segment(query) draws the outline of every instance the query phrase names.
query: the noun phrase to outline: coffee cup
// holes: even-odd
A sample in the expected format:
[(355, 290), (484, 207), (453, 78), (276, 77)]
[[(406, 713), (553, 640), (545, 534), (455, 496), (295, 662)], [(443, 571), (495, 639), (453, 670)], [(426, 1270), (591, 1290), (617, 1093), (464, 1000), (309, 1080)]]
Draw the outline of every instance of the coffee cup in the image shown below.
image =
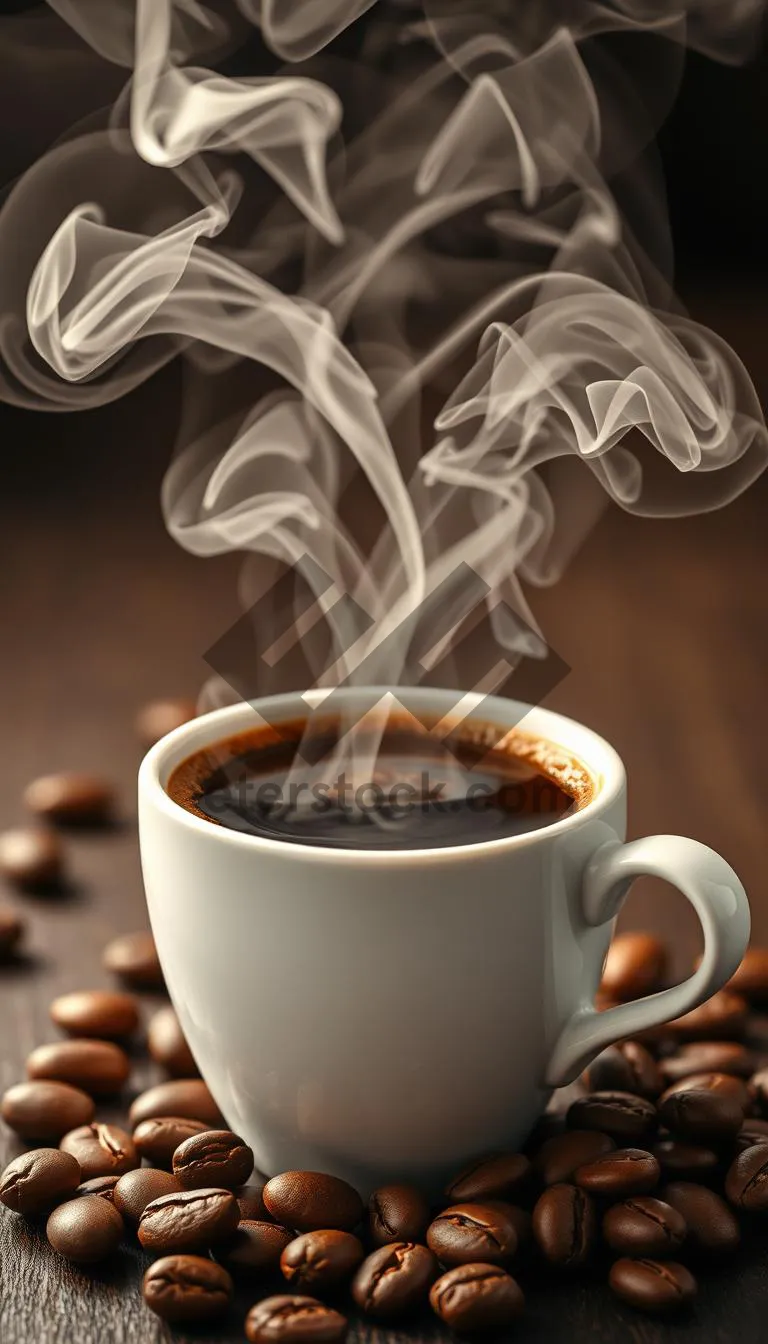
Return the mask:
[[(551, 711), (496, 697), (482, 699), (482, 719), (540, 736), (581, 760), (594, 783), (588, 803), (542, 829), (488, 841), (430, 849), (386, 850), (309, 846), (228, 829), (179, 806), (165, 791), (171, 771), (196, 750), (264, 723), (294, 720), (307, 710), (311, 695), (288, 694), (213, 711), (176, 729), (149, 750), (139, 773), (139, 817), (142, 867), (151, 922), (169, 992), (193, 1054), (227, 1122), (254, 1150), (257, 1168), (267, 1173), (300, 1168), (339, 1174), (364, 1192), (395, 1176), (434, 1187), (478, 1153), (520, 1146), (555, 1088), (573, 1080), (601, 1048), (680, 1016), (708, 998), (728, 980), (746, 951), (750, 925), (748, 901), (737, 876), (721, 857), (695, 840), (664, 834), (626, 842), (626, 774), (617, 752), (591, 729)], [(705, 948), (698, 968), (681, 984), (598, 1013), (593, 1004), (616, 916), (634, 879), (646, 873), (672, 882), (692, 903), (702, 925)], [(459, 694), (422, 687), (397, 690), (399, 702), (414, 714), (451, 715)], [(371, 692), (338, 691), (351, 715)]]

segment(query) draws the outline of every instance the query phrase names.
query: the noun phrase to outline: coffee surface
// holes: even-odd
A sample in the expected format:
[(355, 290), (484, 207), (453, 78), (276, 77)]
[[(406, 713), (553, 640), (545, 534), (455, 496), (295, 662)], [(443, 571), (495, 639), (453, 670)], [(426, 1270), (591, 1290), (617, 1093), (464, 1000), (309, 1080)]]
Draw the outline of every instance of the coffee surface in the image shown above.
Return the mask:
[(278, 730), (267, 725), (224, 739), (191, 755), (173, 771), (166, 787), (171, 798), (191, 813), (227, 828), (276, 840), (353, 849), (419, 849), (473, 844), (541, 829), (588, 804), (595, 786), (585, 766), (557, 745), (513, 729), (499, 741), (499, 730), (490, 724), (471, 723), (450, 739), (450, 750), (412, 720), (389, 718), (382, 734), (356, 734), (354, 753), (344, 744), (339, 723), (328, 719), (308, 728), (306, 719), (285, 723)]

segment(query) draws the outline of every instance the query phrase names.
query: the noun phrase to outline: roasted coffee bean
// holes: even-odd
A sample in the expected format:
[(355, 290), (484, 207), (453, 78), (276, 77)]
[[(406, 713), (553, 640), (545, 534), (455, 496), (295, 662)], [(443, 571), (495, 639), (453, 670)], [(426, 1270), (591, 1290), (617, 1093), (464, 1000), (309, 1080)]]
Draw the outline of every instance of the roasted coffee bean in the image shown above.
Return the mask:
[(695, 1041), (681, 1047), (677, 1053), (660, 1061), (659, 1067), (667, 1085), (696, 1074), (716, 1072), (748, 1079), (755, 1072), (755, 1057), (752, 1051), (739, 1042), (716, 1041)]
[(573, 1177), (574, 1183), (582, 1189), (594, 1194), (618, 1199), (631, 1195), (648, 1193), (656, 1187), (660, 1178), (661, 1168), (655, 1156), (648, 1151), (632, 1148), (626, 1148), (604, 1155), (576, 1169)]
[(757, 1107), (762, 1116), (768, 1117), (768, 1069), (761, 1069), (752, 1076), (751, 1085)]
[(626, 1041), (603, 1051), (588, 1068), (587, 1085), (591, 1092), (616, 1091), (636, 1094), (649, 1099), (655, 1099), (663, 1089), (664, 1083), (658, 1064), (646, 1047), (635, 1041)]
[(672, 1261), (659, 1262), (652, 1259), (625, 1259), (616, 1260), (610, 1271), (609, 1283), (612, 1290), (621, 1299), (639, 1310), (656, 1314), (676, 1310), (692, 1302), (697, 1292), (696, 1282), (689, 1270), (679, 1263)]
[(0, 1114), (8, 1126), (23, 1140), (34, 1142), (58, 1141), (71, 1129), (92, 1120), (95, 1109), (93, 1099), (81, 1090), (64, 1083), (44, 1080), (16, 1084), (6, 1091), (0, 1104)]
[(665, 1258), (676, 1253), (686, 1238), (687, 1229), (685, 1219), (678, 1210), (659, 1199), (647, 1196), (637, 1196), (612, 1206), (605, 1214), (602, 1225), (603, 1236), (610, 1249), (620, 1255), (635, 1257)]
[(423, 1245), (411, 1242), (397, 1242), (379, 1248), (367, 1257), (359, 1267), (352, 1283), (352, 1295), (357, 1305), (366, 1315), (379, 1320), (392, 1320), (408, 1315), (426, 1301), (429, 1290), (439, 1273), (437, 1260), (432, 1252)]
[(660, 1190), (660, 1197), (681, 1214), (687, 1226), (686, 1253), (695, 1252), (702, 1255), (717, 1256), (722, 1253), (729, 1254), (738, 1248), (741, 1238), (738, 1221), (729, 1207), (718, 1194), (704, 1186), (686, 1182), (672, 1182)]
[(336, 1230), (321, 1230), (303, 1234), (289, 1243), (284, 1249), (280, 1258), (280, 1267), (285, 1278), (296, 1291), (327, 1291), (350, 1279), (361, 1263), (365, 1253), (361, 1242), (353, 1234)]
[(114, 791), (110, 783), (97, 775), (74, 772), (62, 772), (41, 777), (29, 784), (24, 791), (24, 801), (26, 806), (37, 815), (60, 824), (99, 826), (113, 819), (115, 801)]
[(168, 698), (148, 702), (138, 711), (135, 722), (137, 736), (148, 749), (170, 732), (195, 718), (197, 711), (195, 701), (188, 698)]
[(123, 1178), (114, 1174), (94, 1178), (81, 1183), (74, 1192), (77, 1197), (93, 1195), (108, 1199), (110, 1202), (114, 1202), (114, 1191), (118, 1181)]
[(588, 1260), (595, 1244), (598, 1228), (597, 1216), (593, 1200), (582, 1190), (573, 1185), (563, 1183), (550, 1186), (540, 1197), (533, 1210), (533, 1233), (539, 1249), (550, 1264), (565, 1269), (580, 1267)]
[(561, 1111), (554, 1112), (550, 1111), (544, 1113), (536, 1122), (524, 1146), (524, 1151), (527, 1156), (536, 1155), (549, 1140), (560, 1136), (566, 1132), (565, 1118)]
[(654, 1144), (652, 1151), (666, 1177), (678, 1179), (698, 1179), (716, 1171), (719, 1165), (719, 1155), (710, 1147), (666, 1137)]
[(42, 1148), (21, 1155), (10, 1163), (0, 1177), (0, 1201), (8, 1208), (18, 1213), (31, 1216), (49, 1211), (63, 1200), (71, 1198), (81, 1179), (79, 1166), (74, 1158), (56, 1149)]
[(744, 1118), (743, 1108), (738, 1099), (728, 1094), (711, 1090), (696, 1090), (690, 1089), (668, 1095), (659, 1110), (661, 1120), (675, 1137), (681, 1137), (696, 1143), (723, 1143), (734, 1138), (740, 1129)]
[[(532, 1240), (532, 1215), (527, 1210), (505, 1202), (498, 1206), (503, 1208), (513, 1225), (517, 1234), (519, 1251), (524, 1251)], [(495, 1207), (490, 1200), (488, 1206)]]
[(620, 1142), (634, 1142), (648, 1137), (656, 1131), (658, 1117), (655, 1106), (647, 1100), (636, 1095), (622, 1092), (610, 1091), (591, 1093), (573, 1102), (567, 1113), (568, 1124), (571, 1128), (597, 1130)]
[(368, 1207), (368, 1226), (371, 1240), (375, 1246), (382, 1246), (397, 1241), (417, 1241), (422, 1239), (430, 1220), (430, 1208), (425, 1196), (416, 1187), (406, 1184), (393, 1184), (378, 1188), (371, 1196)]
[(135, 1127), (145, 1120), (166, 1117), (183, 1117), (204, 1123), (208, 1129), (224, 1128), (223, 1119), (206, 1084), (199, 1078), (170, 1080), (156, 1085), (139, 1095), (132, 1104), (129, 1114), (130, 1124)]
[(184, 1117), (169, 1115), (142, 1121), (136, 1126), (132, 1138), (142, 1158), (161, 1168), (170, 1169), (172, 1165), (173, 1154), (182, 1142), (193, 1135), (207, 1132), (209, 1126), (204, 1122), (194, 1120)]
[(121, 935), (110, 942), (104, 950), (102, 960), (104, 967), (131, 988), (142, 990), (162, 990), (164, 986), (164, 979), (152, 934), (146, 930), (131, 934)]
[(119, 1177), (113, 1191), (113, 1203), (128, 1225), (137, 1227), (141, 1216), (148, 1204), (164, 1195), (179, 1192), (181, 1188), (177, 1179), (169, 1173), (158, 1169), (138, 1167)]
[(71, 1200), (58, 1206), (48, 1218), (46, 1232), (49, 1243), (58, 1254), (77, 1264), (91, 1264), (103, 1260), (116, 1250), (123, 1236), (124, 1228), (122, 1218), (109, 1200), (94, 1195)]
[(267, 1179), (256, 1172), (248, 1183), (237, 1188), (234, 1192), (239, 1204), (242, 1220), (271, 1221), (271, 1216), (266, 1209), (263, 1199), (263, 1191)]
[(478, 1262), (507, 1265), (514, 1257), (518, 1246), (517, 1233), (513, 1222), (506, 1213), (504, 1204), (500, 1202), (494, 1206), (470, 1203), (455, 1205), (443, 1211), (427, 1228), (426, 1243), (445, 1267)]
[(130, 1061), (124, 1050), (113, 1042), (76, 1038), (39, 1046), (27, 1058), (27, 1072), (30, 1079), (45, 1079), (67, 1083), (80, 1088), (95, 1097), (110, 1096), (122, 1089), (130, 1074)]
[(232, 1192), (216, 1189), (206, 1189), (164, 1195), (148, 1204), (141, 1216), (138, 1228), (139, 1241), (146, 1250), (158, 1254), (191, 1253), (206, 1249), (231, 1237), (239, 1223), (239, 1208)]
[(730, 1097), (736, 1100), (745, 1114), (752, 1109), (753, 1092), (744, 1080), (731, 1075), (710, 1071), (689, 1075), (670, 1084), (662, 1095), (658, 1103), (658, 1108), (669, 1097), (682, 1092), (697, 1090), (703, 1090)]
[(23, 941), (25, 932), (25, 924), (22, 918), (8, 906), (2, 905), (0, 909), (0, 962), (7, 961), (17, 953)]
[(534, 1165), (544, 1184), (549, 1186), (569, 1180), (577, 1168), (614, 1150), (616, 1146), (614, 1140), (596, 1130), (569, 1130), (546, 1141), (534, 1159)]
[(169, 1005), (162, 1008), (152, 1017), (147, 1030), (147, 1043), (150, 1055), (159, 1064), (174, 1078), (192, 1078), (198, 1075), (199, 1071), (183, 1033), (174, 1009)]
[(55, 1025), (71, 1036), (112, 1040), (118, 1040), (130, 1036), (139, 1026), (139, 1013), (136, 999), (131, 994), (97, 990), (86, 990), (66, 994), (58, 998), (51, 1004), (50, 1015)]
[(737, 1155), (728, 1170), (725, 1180), (725, 1192), (729, 1202), (738, 1208), (751, 1213), (764, 1212), (768, 1209), (768, 1145), (758, 1144)]
[(746, 998), (727, 990), (720, 990), (707, 1001), (683, 1016), (667, 1024), (665, 1030), (669, 1035), (683, 1039), (698, 1040), (727, 1040), (740, 1038), (744, 1033), (748, 1010)]
[(768, 948), (749, 948), (726, 988), (728, 990), (743, 996), (751, 1003), (760, 1004), (768, 1004)]
[(195, 1256), (178, 1255), (165, 1257), (155, 1261), (145, 1273), (143, 1281), (143, 1295), (145, 1303), (158, 1317), (173, 1325), (194, 1325), (206, 1323), (219, 1317), (226, 1311), (232, 1296), (233, 1286), (230, 1276), (222, 1267), (207, 1258)]
[(442, 1275), (434, 1284), (430, 1293), (430, 1303), (437, 1316), (452, 1330), (462, 1335), (496, 1331), (512, 1323), (524, 1310), (525, 1300), (519, 1285), (510, 1275), (498, 1266), (476, 1264), (457, 1267)]
[(653, 992), (663, 986), (667, 971), (667, 954), (664, 944), (652, 934), (638, 932), (620, 935), (613, 940), (608, 951), (600, 983), (600, 991), (619, 1001), (632, 1000)]
[(363, 1216), (363, 1206), (359, 1195), (349, 1184), (339, 1178), (321, 1173), (302, 1171), (289, 1171), (272, 1178), (264, 1187), (263, 1196), (266, 1208), (276, 1220), (301, 1231), (310, 1231), (328, 1228), (351, 1231)]
[(217, 1252), (217, 1259), (225, 1265), (233, 1275), (247, 1277), (276, 1271), (283, 1251), (295, 1238), (294, 1231), (269, 1221), (241, 1219), (234, 1235)]
[(763, 1144), (768, 1143), (768, 1122), (760, 1119), (750, 1118), (744, 1122), (734, 1142), (734, 1146), (738, 1152), (757, 1144)]
[(245, 1324), (245, 1332), (250, 1344), (340, 1344), (347, 1336), (348, 1322), (344, 1316), (314, 1298), (302, 1296), (277, 1295), (263, 1300), (250, 1309)]
[(53, 886), (62, 880), (64, 865), (64, 851), (59, 837), (52, 831), (39, 827), (20, 827), (0, 833), (0, 874), (9, 881), (24, 889)]
[(446, 1199), (453, 1203), (483, 1203), (488, 1200), (509, 1200), (516, 1194), (528, 1179), (531, 1171), (531, 1163), (523, 1153), (502, 1153), (479, 1158), (469, 1164), (450, 1181), (445, 1190)]
[(84, 1180), (107, 1175), (121, 1175), (138, 1167), (141, 1159), (130, 1135), (118, 1126), (95, 1122), (74, 1129), (63, 1136), (60, 1145), (61, 1151), (69, 1153), (78, 1160)]
[(239, 1137), (227, 1130), (211, 1130), (187, 1139), (175, 1150), (172, 1165), (174, 1173), (183, 1189), (209, 1188), (213, 1187), (234, 1190), (246, 1182), (254, 1168), (253, 1152)]

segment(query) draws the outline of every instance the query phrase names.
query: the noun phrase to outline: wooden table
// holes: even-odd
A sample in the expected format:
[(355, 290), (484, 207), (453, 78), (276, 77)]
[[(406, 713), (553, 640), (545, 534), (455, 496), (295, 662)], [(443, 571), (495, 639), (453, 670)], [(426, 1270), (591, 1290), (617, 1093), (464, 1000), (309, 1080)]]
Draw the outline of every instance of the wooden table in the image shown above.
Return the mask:
[[(20, 819), (22, 785), (42, 770), (72, 767), (106, 771), (122, 789), (123, 822), (115, 834), (71, 840), (72, 889), (59, 899), (12, 896), (30, 922), (29, 957), (0, 975), (1, 1087), (18, 1080), (30, 1049), (55, 1035), (46, 1015), (50, 998), (66, 989), (107, 984), (98, 957), (109, 936), (141, 926), (145, 917), (136, 843), (134, 787), (140, 752), (131, 728), (135, 708), (153, 695), (195, 692), (206, 674), (200, 656), (237, 615), (236, 560), (196, 560), (179, 551), (165, 534), (159, 514), (158, 487), (176, 412), (177, 375), (172, 368), (125, 403), (75, 418), (42, 417), (0, 407), (6, 461), (15, 467), (0, 502), (0, 541), (4, 555), (1, 825)], [(548, 702), (588, 722), (615, 742), (628, 765), (631, 785), (630, 834), (673, 831), (695, 835), (720, 850), (741, 873), (751, 895), (757, 938), (768, 939), (768, 902), (764, 896), (768, 629), (762, 568), (765, 558), (768, 485), (761, 481), (748, 496), (718, 515), (678, 523), (648, 522), (606, 513), (558, 587), (534, 597), (534, 605), (554, 646), (573, 669)], [(34, 1231), (2, 1209), (0, 1224), (0, 1340), (5, 1344), (151, 1344), (169, 1335), (144, 1309), (139, 1294), (139, 1256), (128, 1249), (107, 1270), (85, 1275), (62, 1264)], [(691, 1344), (749, 1344), (765, 1337), (768, 1284), (764, 1240), (734, 1266), (703, 1275), (696, 1311), (678, 1325), (654, 1323), (613, 1302), (603, 1282), (530, 1283), (528, 1315), (508, 1336), (517, 1340), (658, 1344), (680, 1338)], [(624, 921), (658, 928), (673, 942), (677, 969), (684, 972), (699, 944), (690, 910), (675, 892), (643, 882), (631, 894)], [(764, 390), (768, 384), (760, 291), (725, 292), (699, 304), (740, 350)], [(355, 1340), (391, 1344), (444, 1338), (427, 1320), (406, 1332), (359, 1328)], [(229, 1329), (199, 1339), (238, 1341), (248, 1297), (240, 1298)], [(150, 1080), (150, 1069), (137, 1064), (137, 1087)], [(3, 1134), (0, 1163), (16, 1150)]]

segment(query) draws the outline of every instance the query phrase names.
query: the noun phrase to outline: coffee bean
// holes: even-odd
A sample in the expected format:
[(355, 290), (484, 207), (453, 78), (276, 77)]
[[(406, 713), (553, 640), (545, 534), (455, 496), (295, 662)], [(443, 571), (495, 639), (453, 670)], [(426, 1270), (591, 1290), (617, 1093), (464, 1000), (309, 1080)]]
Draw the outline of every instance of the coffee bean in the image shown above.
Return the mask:
[(245, 1324), (245, 1332), (250, 1344), (340, 1344), (346, 1338), (348, 1325), (345, 1317), (314, 1298), (302, 1296), (277, 1295), (263, 1300), (250, 1309)]
[(768, 948), (749, 948), (726, 988), (729, 990), (743, 996), (752, 1004), (768, 1004)]
[(660, 1107), (659, 1114), (663, 1123), (675, 1136), (701, 1143), (722, 1143), (734, 1138), (740, 1129), (744, 1118), (744, 1109), (736, 1097), (710, 1090), (695, 1090), (691, 1089), (669, 1095)]
[(2, 905), (0, 909), (0, 962), (7, 961), (15, 955), (24, 939), (25, 929), (25, 924), (22, 918), (8, 906)]
[(261, 1220), (241, 1219), (234, 1235), (217, 1252), (217, 1257), (236, 1277), (242, 1275), (249, 1278), (256, 1274), (269, 1273), (277, 1270), (283, 1250), (296, 1238), (293, 1231), (281, 1225)]
[(71, 1129), (92, 1119), (95, 1108), (92, 1098), (81, 1090), (64, 1083), (44, 1080), (37, 1080), (14, 1085), (6, 1091), (0, 1104), (0, 1114), (8, 1126), (23, 1140), (34, 1142), (58, 1141)]
[(452, 1203), (480, 1203), (495, 1199), (504, 1200), (513, 1197), (530, 1177), (531, 1165), (529, 1160), (523, 1153), (503, 1153), (479, 1158), (468, 1165), (449, 1182), (445, 1190), (445, 1196)]
[(655, 1188), (660, 1178), (661, 1171), (659, 1163), (655, 1156), (648, 1151), (632, 1148), (626, 1148), (604, 1155), (580, 1167), (575, 1171), (573, 1180), (580, 1188), (596, 1195), (604, 1195), (617, 1199), (631, 1195), (647, 1193)]
[(350, 1279), (364, 1258), (363, 1244), (353, 1234), (336, 1230), (320, 1230), (300, 1235), (285, 1247), (280, 1258), (280, 1267), (284, 1276), (295, 1290), (327, 1291)]
[(137, 1227), (141, 1216), (148, 1204), (164, 1195), (179, 1192), (181, 1188), (177, 1179), (168, 1172), (151, 1168), (138, 1167), (119, 1177), (113, 1191), (113, 1201), (119, 1212), (130, 1226)]
[(512, 1323), (524, 1311), (525, 1299), (516, 1281), (499, 1266), (477, 1264), (460, 1266), (441, 1276), (432, 1287), (429, 1301), (436, 1315), (452, 1330), (460, 1334), (471, 1334), (497, 1330)]
[(263, 1197), (266, 1208), (277, 1220), (300, 1231), (310, 1231), (328, 1228), (351, 1230), (363, 1217), (363, 1206), (359, 1195), (348, 1183), (336, 1177), (319, 1173), (303, 1171), (289, 1171), (272, 1178), (264, 1187)]
[(616, 1146), (612, 1138), (595, 1130), (572, 1130), (556, 1136), (545, 1142), (534, 1160), (534, 1165), (544, 1184), (549, 1186), (569, 1180), (577, 1168), (614, 1150)]
[(185, 1324), (194, 1325), (206, 1323), (219, 1317), (226, 1311), (232, 1296), (233, 1286), (230, 1276), (223, 1268), (209, 1259), (196, 1256), (179, 1255), (164, 1257), (154, 1262), (145, 1273), (143, 1281), (143, 1295), (146, 1305), (159, 1317), (170, 1324), (179, 1325)]
[(676, 1054), (661, 1060), (659, 1064), (660, 1070), (668, 1085), (692, 1075), (715, 1072), (748, 1079), (755, 1070), (755, 1057), (753, 1052), (741, 1043), (722, 1041), (695, 1041), (681, 1047)]
[(664, 1313), (681, 1308), (693, 1300), (697, 1291), (696, 1281), (684, 1266), (673, 1261), (660, 1262), (650, 1259), (621, 1259), (614, 1262), (609, 1275), (609, 1285), (617, 1296), (637, 1309), (651, 1313)]
[(18, 1157), (10, 1163), (0, 1177), (0, 1201), (8, 1208), (18, 1213), (31, 1216), (48, 1211), (74, 1193), (80, 1180), (80, 1167), (74, 1158), (56, 1149), (42, 1148)]
[(688, 1075), (670, 1084), (661, 1097), (658, 1104), (659, 1108), (669, 1097), (682, 1092), (697, 1090), (703, 1090), (733, 1098), (738, 1102), (743, 1112), (749, 1112), (752, 1107), (752, 1092), (749, 1085), (744, 1080), (731, 1075), (711, 1071)]
[(137, 735), (142, 743), (148, 748), (172, 731), (195, 718), (197, 713), (196, 702), (188, 698), (167, 698), (148, 702), (138, 711), (135, 722)]
[(768, 1121), (751, 1118), (744, 1122), (735, 1141), (735, 1147), (737, 1151), (741, 1151), (756, 1144), (763, 1144), (768, 1143)]
[(715, 1171), (719, 1165), (719, 1158), (714, 1150), (706, 1146), (669, 1138), (654, 1143), (652, 1151), (666, 1177), (682, 1179), (697, 1179)]
[(764, 1212), (768, 1209), (768, 1145), (758, 1144), (737, 1155), (728, 1170), (725, 1180), (725, 1192), (729, 1201), (738, 1208), (751, 1213)]
[(614, 1205), (604, 1215), (602, 1226), (603, 1236), (611, 1250), (620, 1255), (638, 1257), (665, 1258), (674, 1254), (686, 1239), (687, 1226), (684, 1218), (678, 1210), (659, 1199), (647, 1196), (638, 1196)]
[(50, 1014), (54, 1024), (71, 1036), (112, 1040), (119, 1040), (132, 1034), (139, 1026), (139, 1015), (137, 1002), (133, 996), (125, 993), (96, 990), (69, 993), (58, 998), (51, 1004)]
[(366, 1258), (358, 1269), (352, 1284), (352, 1295), (357, 1305), (366, 1315), (379, 1320), (393, 1320), (409, 1314), (426, 1301), (429, 1290), (439, 1273), (438, 1263), (433, 1253), (424, 1246), (413, 1242), (396, 1242), (377, 1249)]
[(74, 1193), (77, 1197), (93, 1195), (108, 1199), (110, 1202), (114, 1202), (114, 1191), (121, 1176), (114, 1174), (92, 1178), (80, 1184)]
[(55, 833), (41, 827), (20, 827), (0, 833), (0, 875), (20, 887), (30, 889), (53, 886), (62, 880), (64, 865), (64, 852), (61, 842)]
[(192, 1135), (207, 1132), (209, 1126), (204, 1122), (192, 1120), (186, 1117), (170, 1116), (162, 1116), (139, 1122), (133, 1133), (133, 1141), (142, 1158), (161, 1168), (170, 1169), (174, 1153), (181, 1143)]
[(430, 1210), (426, 1198), (416, 1187), (406, 1184), (393, 1184), (378, 1188), (371, 1196), (368, 1207), (368, 1226), (371, 1240), (375, 1246), (382, 1246), (397, 1241), (421, 1241), (430, 1219)]
[(544, 1113), (536, 1122), (524, 1146), (524, 1151), (527, 1156), (536, 1155), (549, 1140), (560, 1136), (566, 1132), (565, 1116), (559, 1111), (555, 1112), (550, 1111)]
[(591, 1092), (616, 1091), (635, 1094), (654, 1100), (663, 1089), (663, 1078), (658, 1065), (646, 1047), (635, 1041), (626, 1041), (603, 1051), (588, 1068), (587, 1085)]
[(207, 1189), (164, 1195), (148, 1204), (141, 1216), (138, 1228), (139, 1241), (146, 1250), (158, 1254), (193, 1253), (224, 1241), (234, 1233), (239, 1221), (239, 1208), (232, 1192), (216, 1189)]
[(115, 803), (114, 791), (110, 783), (97, 775), (73, 772), (63, 772), (40, 777), (29, 784), (23, 793), (25, 805), (37, 815), (60, 824), (73, 825), (100, 826), (112, 820)]
[(636, 999), (663, 987), (667, 969), (667, 953), (664, 945), (656, 936), (640, 932), (620, 935), (613, 940), (608, 951), (600, 983), (601, 991), (619, 1001)]
[(132, 1104), (129, 1114), (130, 1124), (135, 1127), (145, 1120), (166, 1117), (180, 1117), (196, 1120), (205, 1124), (208, 1129), (223, 1128), (223, 1118), (206, 1084), (199, 1078), (170, 1080), (156, 1085), (139, 1095)]
[(162, 990), (164, 986), (164, 979), (152, 933), (144, 931), (123, 935), (112, 940), (105, 948), (102, 959), (104, 967), (131, 988), (142, 990)]
[(267, 1179), (256, 1172), (248, 1183), (237, 1188), (234, 1192), (240, 1208), (242, 1220), (271, 1221), (271, 1217), (267, 1211), (263, 1199), (263, 1191)]
[(153, 1016), (149, 1024), (147, 1034), (147, 1043), (150, 1055), (159, 1064), (174, 1078), (191, 1078), (197, 1076), (199, 1071), (183, 1033), (174, 1009), (170, 1005), (162, 1008)]
[(550, 1186), (539, 1198), (533, 1210), (533, 1231), (536, 1242), (547, 1261), (558, 1268), (576, 1268), (586, 1263), (594, 1247), (598, 1228), (597, 1217), (593, 1200), (580, 1189), (570, 1184), (561, 1183)]
[(452, 1206), (442, 1212), (427, 1228), (427, 1244), (445, 1267), (478, 1262), (506, 1265), (514, 1258), (518, 1244), (516, 1229), (501, 1203), (495, 1206), (468, 1203)]
[(30, 1079), (45, 1079), (67, 1083), (80, 1088), (95, 1097), (109, 1096), (119, 1091), (130, 1076), (130, 1061), (124, 1050), (114, 1043), (102, 1040), (74, 1039), (38, 1046), (27, 1059), (27, 1072)]
[(96, 1122), (76, 1128), (64, 1135), (60, 1144), (61, 1151), (69, 1153), (78, 1160), (84, 1180), (107, 1175), (121, 1175), (138, 1167), (141, 1159), (130, 1135), (117, 1126)]
[(722, 1253), (729, 1254), (738, 1248), (741, 1238), (738, 1221), (726, 1203), (718, 1194), (704, 1186), (686, 1182), (674, 1182), (664, 1186), (660, 1193), (662, 1199), (681, 1214), (687, 1226), (686, 1250), (715, 1257)]
[(761, 1115), (768, 1117), (768, 1069), (761, 1069), (752, 1076), (751, 1083), (752, 1089), (757, 1107)]
[(77, 1264), (91, 1264), (103, 1260), (116, 1250), (122, 1238), (124, 1229), (122, 1218), (109, 1200), (94, 1195), (71, 1200), (57, 1207), (47, 1221), (46, 1232), (49, 1243), (58, 1254)]
[(254, 1159), (252, 1150), (244, 1144), (243, 1140), (227, 1130), (212, 1130), (187, 1138), (175, 1151), (172, 1163), (173, 1171), (183, 1189), (189, 1189), (217, 1187), (233, 1190), (245, 1183), (253, 1171)]
[(636, 1095), (622, 1092), (611, 1091), (592, 1093), (573, 1102), (567, 1113), (567, 1124), (574, 1129), (592, 1129), (601, 1131), (618, 1141), (633, 1142), (649, 1137), (656, 1129), (658, 1119), (656, 1109), (652, 1103)]
[(745, 998), (728, 990), (720, 990), (714, 996), (685, 1015), (668, 1023), (665, 1029), (668, 1034), (684, 1039), (715, 1040), (729, 1040), (743, 1036), (749, 1007)]

